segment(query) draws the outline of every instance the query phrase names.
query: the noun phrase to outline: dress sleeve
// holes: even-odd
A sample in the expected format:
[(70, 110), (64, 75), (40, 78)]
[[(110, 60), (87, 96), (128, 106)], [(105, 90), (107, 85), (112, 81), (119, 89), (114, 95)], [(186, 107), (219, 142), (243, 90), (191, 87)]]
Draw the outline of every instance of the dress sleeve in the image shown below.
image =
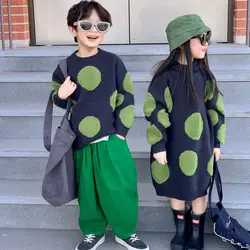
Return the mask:
[(167, 135), (167, 128), (171, 125), (169, 117), (173, 107), (172, 97), (168, 86), (166, 78), (162, 75), (156, 77), (152, 82), (149, 87), (144, 104), (143, 110), (146, 118), (150, 123), (150, 125), (147, 130), (147, 139), (149, 143), (152, 147), (152, 152), (155, 153), (166, 151)]
[(216, 148), (220, 148), (221, 144), (225, 143), (226, 132), (225, 115), (225, 110), (222, 95), (218, 90), (214, 92), (213, 89), (212, 81), (207, 79), (206, 84), (205, 101), (207, 104), (207, 108), (208, 116), (213, 126), (214, 134), (214, 147)]

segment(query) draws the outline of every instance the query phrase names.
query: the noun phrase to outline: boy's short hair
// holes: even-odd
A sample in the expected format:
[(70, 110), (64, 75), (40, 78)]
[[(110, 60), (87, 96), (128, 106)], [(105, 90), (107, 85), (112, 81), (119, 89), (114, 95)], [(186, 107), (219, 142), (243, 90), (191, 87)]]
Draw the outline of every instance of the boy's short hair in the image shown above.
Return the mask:
[[(112, 22), (110, 13), (99, 3), (93, 0), (89, 1), (85, 0), (83, 0), (78, 3), (72, 6), (68, 12), (67, 21), (68, 26), (71, 27), (75, 28), (74, 23), (80, 20), (86, 19), (90, 17), (92, 13), (93, 10), (95, 10), (100, 18), (101, 21), (109, 22), (111, 26), (112, 24)], [(75, 36), (75, 42), (77, 42), (77, 38)]]

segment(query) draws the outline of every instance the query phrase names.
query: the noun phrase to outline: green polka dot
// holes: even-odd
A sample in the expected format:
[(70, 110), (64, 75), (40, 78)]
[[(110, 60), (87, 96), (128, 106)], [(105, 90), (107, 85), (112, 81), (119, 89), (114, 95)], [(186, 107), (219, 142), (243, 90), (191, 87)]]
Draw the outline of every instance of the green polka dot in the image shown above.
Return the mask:
[(217, 138), (220, 142), (222, 144), (226, 143), (225, 142), (226, 130), (226, 126), (224, 123), (219, 129), (217, 134)]
[(116, 89), (110, 98), (110, 104), (113, 110), (115, 109), (116, 105), (117, 91)]
[(189, 116), (185, 122), (185, 131), (188, 136), (192, 139), (195, 140), (199, 140), (203, 131), (203, 121), (201, 116), (200, 113), (193, 113), (193, 114)]
[(134, 114), (135, 106), (133, 105), (131, 105), (126, 107), (120, 111), (120, 119), (123, 124), (126, 128), (131, 128), (134, 122)]
[(96, 67), (92, 66), (85, 66), (78, 74), (77, 79), (80, 85), (85, 89), (89, 91), (93, 91), (94, 90), (98, 87), (101, 82), (101, 73)]
[(205, 101), (211, 100), (213, 97), (213, 87), (212, 83), (214, 83), (210, 80), (208, 81), (206, 81), (206, 85), (205, 96)]
[(224, 115), (225, 114), (225, 110), (223, 101), (221, 93), (220, 94), (219, 92), (218, 97), (216, 104), (217, 108), (220, 113)]
[(79, 131), (85, 136), (91, 138), (97, 135), (101, 128), (100, 122), (99, 119), (93, 116), (90, 116), (86, 117), (80, 122), (79, 127)]
[(124, 96), (125, 95), (121, 94), (118, 93), (116, 101), (116, 107), (119, 107), (121, 104), (122, 106), (122, 104), (124, 101)]
[(179, 161), (180, 167), (184, 175), (185, 174), (187, 176), (193, 176), (195, 173), (198, 166), (198, 158), (197, 154), (193, 151), (184, 151), (180, 156)]
[(157, 118), (160, 123), (166, 128), (168, 128), (170, 126), (169, 115), (164, 109), (163, 109), (159, 111), (157, 115)]
[(150, 117), (152, 113), (155, 109), (156, 107), (156, 103), (154, 97), (149, 93), (146, 94), (146, 99), (144, 103), (143, 110), (146, 117)]
[(167, 164), (166, 165), (162, 165), (160, 164), (156, 161), (154, 161), (151, 166), (152, 170), (152, 175), (153, 179), (157, 182), (155, 183), (161, 184), (165, 182), (169, 179), (170, 173), (169, 168)]
[(52, 81), (52, 87), (54, 90), (60, 88), (61, 84), (55, 81)]
[(215, 126), (217, 124), (219, 119), (218, 116), (217, 112), (214, 110), (208, 110), (209, 116), (212, 122), (212, 125)]
[(172, 112), (173, 104), (171, 94), (169, 88), (166, 88), (164, 94), (165, 101), (167, 105), (168, 111), (170, 113)]
[(132, 94), (133, 96), (134, 92), (134, 89), (132, 81), (129, 73), (127, 71), (127, 75), (126, 73), (123, 83), (123, 87), (125, 91)]
[(52, 100), (54, 103), (54, 98), (56, 94), (57, 96), (58, 91), (59, 90), (55, 90), (52, 95)]
[(154, 125), (151, 125), (147, 130), (147, 139), (150, 145), (153, 145), (162, 140), (163, 137), (161, 133), (158, 128)]
[(209, 161), (207, 165), (207, 169), (209, 174), (212, 176), (213, 174), (214, 158), (214, 156), (213, 154)]

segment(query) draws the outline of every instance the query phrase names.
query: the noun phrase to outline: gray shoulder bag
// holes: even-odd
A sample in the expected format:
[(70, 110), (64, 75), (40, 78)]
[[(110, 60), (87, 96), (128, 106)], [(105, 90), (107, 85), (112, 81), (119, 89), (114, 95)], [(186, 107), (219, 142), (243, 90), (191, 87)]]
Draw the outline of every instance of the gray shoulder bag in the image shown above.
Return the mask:
[[(71, 102), (70, 98), (67, 104), (66, 112), (61, 122), (61, 125), (57, 128), (52, 145), (51, 143), (52, 121), (53, 110), (52, 91), (49, 97), (45, 114), (44, 126), (43, 135), (44, 145), (46, 150), (50, 152), (47, 164), (43, 181), (42, 190), (42, 196), (47, 202), (53, 206), (61, 206), (77, 198), (77, 189), (74, 166), (72, 145), (76, 137), (74, 133), (71, 128), (69, 121), (70, 113)], [(65, 78), (67, 77), (67, 63), (66, 59), (62, 59), (59, 64), (61, 70)]]

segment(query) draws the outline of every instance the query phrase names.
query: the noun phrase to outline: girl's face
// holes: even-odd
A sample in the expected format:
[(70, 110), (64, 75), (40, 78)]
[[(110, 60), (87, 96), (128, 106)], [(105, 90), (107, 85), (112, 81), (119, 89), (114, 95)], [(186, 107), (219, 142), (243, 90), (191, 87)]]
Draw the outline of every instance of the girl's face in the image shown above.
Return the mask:
[(202, 59), (204, 58), (207, 51), (209, 42), (209, 38), (207, 34), (203, 34), (201, 35), (196, 37), (190, 40), (190, 48), (191, 54), (194, 59)]
[(108, 30), (110, 26), (110, 24), (106, 22), (101, 21), (100, 18), (95, 10), (93, 10), (91, 15), (88, 19), (81, 20), (75, 23), (76, 28), (75, 29), (71, 29), (71, 31), (74, 37), (78, 37), (77, 38), (79, 44), (89, 48), (94, 48), (98, 47), (101, 42), (103, 41), (105, 34)]

